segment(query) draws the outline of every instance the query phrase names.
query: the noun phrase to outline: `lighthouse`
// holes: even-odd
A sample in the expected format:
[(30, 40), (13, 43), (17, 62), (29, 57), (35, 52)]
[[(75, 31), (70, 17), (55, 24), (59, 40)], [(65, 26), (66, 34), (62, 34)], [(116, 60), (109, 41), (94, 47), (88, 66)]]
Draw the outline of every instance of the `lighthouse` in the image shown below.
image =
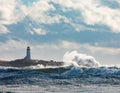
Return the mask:
[(31, 58), (30, 49), (29, 45), (27, 48), (26, 55), (26, 60), (30, 60)]

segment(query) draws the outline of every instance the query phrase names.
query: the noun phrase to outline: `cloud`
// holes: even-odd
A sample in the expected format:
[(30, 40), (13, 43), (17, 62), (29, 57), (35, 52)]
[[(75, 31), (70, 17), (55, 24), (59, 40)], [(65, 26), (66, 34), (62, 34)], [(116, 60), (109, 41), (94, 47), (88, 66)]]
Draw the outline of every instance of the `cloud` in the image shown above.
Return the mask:
[(25, 41), (19, 40), (21, 41), (12, 40), (8, 40), (8, 41), (4, 43), (0, 42), (0, 53), (2, 53), (2, 55), (0, 55), (0, 60), (13, 60), (18, 58), (25, 57), (22, 55), (25, 55), (25, 51), (24, 53), (26, 46), (28, 46), (28, 43)]
[(51, 10), (55, 10), (53, 6), (54, 5), (49, 5), (47, 1), (45, 0), (46, 1), (41, 0), (43, 1), (39, 1), (32, 4), (33, 5), (26, 9), (28, 10), (25, 12), (27, 12), (27, 16), (31, 17), (33, 20), (38, 21), (42, 23), (47, 23), (47, 20), (50, 20), (46, 17), (49, 17), (44, 13), (50, 11)]
[(39, 0), (35, 2), (32, 3), (31, 6), (27, 6), (22, 3), (20, 2), (22, 1), (12, 0), (10, 1), (6, 0), (2, 1), (4, 0), (0, 0), (0, 24), (4, 24), (7, 25), (16, 23), (23, 20), (24, 18), (29, 17), (34, 21), (39, 23), (46, 24), (59, 23), (59, 22), (62, 18), (62, 16), (58, 14), (56, 14), (52, 16), (50, 16), (49, 12), (54, 11), (56, 10), (54, 6), (48, 2), (50, 1), (48, 0)]
[[(62, 40), (61, 42), (60, 40), (60, 45), (61, 47), (69, 49), (72, 48), (74, 49), (79, 48), (79, 45), (76, 43), (71, 42)], [(71, 46), (72, 46), (72, 47), (71, 48)]]
[[(49, 25), (57, 23), (63, 22), (70, 25), (70, 26), (74, 27), (75, 31), (80, 31), (84, 29), (88, 29), (89, 31), (89, 27), (85, 26), (88, 25), (92, 26), (95, 25), (104, 25), (110, 28), (112, 32), (120, 32), (119, 28), (120, 20), (120, 9), (118, 8), (116, 8), (114, 9), (104, 5), (102, 5), (101, 0), (93, 1), (95, 0), (64, 0), (66, 1), (60, 0), (39, 0), (31, 3), (30, 6), (28, 6), (24, 4), (20, 1), (16, 0), (9, 0), (11, 1), (5, 0), (0, 0), (0, 25), (6, 25), (15, 24), (20, 21), (21, 21), (27, 17), (29, 17), (31, 20), (36, 22), (40, 24), (49, 24)], [(75, 11), (79, 12), (78, 14), (74, 16), (72, 15), (75, 15), (71, 13), (70, 16), (66, 16), (67, 12), (69, 12), (70, 11)], [(119, 3), (117, 4), (120, 4), (120, 0), (116, 0), (114, 1)], [(75, 22), (74, 20), (77, 20), (78, 17), (80, 21)], [(84, 25), (78, 22), (82, 22), (86, 23)], [(60, 6), (62, 8), (60, 9), (57, 7), (56, 6)], [(58, 5), (56, 5), (55, 7), (54, 3)], [(73, 16), (73, 19), (72, 17)]]
[(26, 15), (26, 16), (30, 17), (33, 21), (39, 22), (37, 23), (48, 24), (59, 23), (61, 19), (63, 19), (62, 15), (57, 14), (53, 15), (49, 14), (51, 12), (56, 10), (54, 6), (48, 2), (50, 1), (48, 0), (43, 0), (45, 1), (42, 0), (38, 0), (40, 1), (34, 3), (29, 7), (25, 7), (24, 5), (23, 10)]
[(116, 8), (116, 10), (108, 8), (109, 7), (102, 7), (96, 8), (98, 7), (93, 7), (92, 9), (88, 9), (83, 12), (82, 14), (84, 18), (85, 23), (92, 25), (97, 24), (103, 24), (111, 28), (113, 32), (120, 32), (119, 27), (118, 23), (119, 25), (120, 23), (120, 10), (117, 10)]
[[(112, 29), (113, 32), (120, 32), (119, 28), (120, 20), (120, 10), (118, 9), (113, 9), (106, 6), (101, 5), (100, 0), (96, 1), (92, 0), (81, 0), (83, 1), (77, 0), (64, 0), (66, 1), (60, 0), (55, 0), (57, 1), (52, 0), (56, 3), (59, 4), (64, 8), (70, 8), (76, 10), (78, 10), (81, 14), (83, 18), (83, 20), (86, 24), (91, 25), (99, 24), (100, 25), (105, 25)], [(115, 0), (117, 1), (119, 0)]]
[(115, 1), (120, 4), (120, 0), (112, 0), (110, 1)]
[(19, 49), (22, 48), (26, 47), (28, 44), (26, 41), (21, 41), (23, 40), (18, 41), (14, 40), (10, 39), (12, 40), (9, 40), (5, 43), (0, 42), (1, 47), (0, 45), (1, 50), (11, 50), (14, 49), (12, 50), (19, 48)]
[(0, 0), (0, 7), (1, 5), (0, 10), (0, 15), (1, 13), (0, 18), (0, 23), (4, 24), (8, 24), (13, 23), (14, 19), (13, 17), (14, 15), (14, 11), (16, 4), (15, 0), (7, 1), (9, 0)]
[(15, 6), (15, 0), (7, 1), (9, 0), (0, 0), (0, 34), (4, 34), (2, 33), (6, 34), (5, 33), (9, 32), (7, 28), (8, 27), (3, 26), (6, 24), (10, 24), (14, 22), (14, 17), (13, 19), (14, 14), (13, 13)]
[(38, 28), (34, 28), (34, 32), (39, 35), (46, 35), (46, 31), (42, 30), (44, 29)]
[(70, 49), (74, 49), (79, 50), (77, 49), (82, 49), (82, 50), (87, 52), (88, 51), (92, 53), (97, 53), (95, 52), (103, 53), (107, 55), (109, 54), (114, 55), (119, 55), (120, 53), (120, 48), (113, 48), (103, 47), (90, 45), (85, 43), (85, 44), (78, 43), (74, 42), (64, 41), (65, 40), (61, 41), (60, 42), (60, 46), (63, 48)]
[(28, 30), (27, 28), (27, 32), (31, 34), (32, 35), (36, 34), (39, 35), (46, 35), (47, 33), (47, 31), (42, 28), (38, 27), (35, 27), (30, 24)]
[(7, 47), (7, 48), (11, 49), (13, 46), (13, 50), (15, 48), (24, 48), (28, 45), (29, 45), (34, 48), (39, 49), (45, 49), (43, 48), (47, 49), (51, 49), (49, 48), (57, 50), (59, 49), (72, 50), (80, 50), (81, 48), (81, 52), (87, 52), (95, 54), (96, 53), (101, 53), (105, 55), (110, 55), (108, 54), (115, 56), (115, 55), (119, 55), (120, 53), (120, 48), (111, 48), (103, 47), (95, 46), (87, 44), (84, 44), (72, 42), (62, 40), (56, 43), (49, 44), (43, 43), (45, 44), (36, 44), (38, 45), (34, 44), (35, 45), (31, 44), (28, 44), (30, 43), (22, 40), (18, 41), (13, 40), (10, 40), (4, 44), (3, 42), (2, 45), (3, 50), (6, 45)]
[(0, 24), (3, 24), (7, 25), (11, 24), (16, 23), (24, 18), (24, 17), (20, 8), (21, 7), (20, 3), (15, 0), (9, 0), (11, 1), (5, 0), (0, 0), (0, 7), (1, 5), (0, 10)]
[(19, 2), (15, 0), (9, 0), (11, 1), (5, 0), (0, 0), (0, 33), (5, 33), (10, 32), (8, 28), (7, 29), (7, 25), (16, 24), (18, 24), (16, 23), (20, 21), (25, 17), (21, 9), (21, 6)]
[(1, 25), (0, 26), (0, 34), (5, 34), (9, 32), (7, 28), (5, 26)]

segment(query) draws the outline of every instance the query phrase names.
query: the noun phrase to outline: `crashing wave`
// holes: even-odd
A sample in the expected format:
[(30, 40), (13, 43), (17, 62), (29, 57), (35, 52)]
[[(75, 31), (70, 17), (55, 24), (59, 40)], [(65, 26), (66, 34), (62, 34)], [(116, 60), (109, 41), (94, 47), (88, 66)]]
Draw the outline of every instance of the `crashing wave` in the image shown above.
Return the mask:
[(86, 54), (81, 54), (76, 51), (71, 51), (73, 52), (66, 52), (63, 57), (63, 63), (64, 61), (66, 65), (73, 65), (77, 67), (99, 67), (99, 62), (97, 62), (95, 58)]

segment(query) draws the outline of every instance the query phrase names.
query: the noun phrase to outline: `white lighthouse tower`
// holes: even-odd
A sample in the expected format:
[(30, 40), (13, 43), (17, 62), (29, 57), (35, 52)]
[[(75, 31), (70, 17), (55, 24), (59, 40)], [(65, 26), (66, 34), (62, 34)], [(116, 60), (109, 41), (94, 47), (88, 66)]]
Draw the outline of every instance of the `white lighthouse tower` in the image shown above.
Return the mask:
[(26, 60), (30, 60), (31, 58), (30, 49), (29, 45), (27, 48), (26, 55)]

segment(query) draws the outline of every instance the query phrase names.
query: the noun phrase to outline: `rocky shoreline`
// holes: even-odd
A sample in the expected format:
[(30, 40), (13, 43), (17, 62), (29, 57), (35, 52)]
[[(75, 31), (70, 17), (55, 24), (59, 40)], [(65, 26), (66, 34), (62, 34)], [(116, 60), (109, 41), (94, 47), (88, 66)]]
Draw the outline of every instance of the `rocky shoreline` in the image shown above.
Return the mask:
[(39, 64), (45, 66), (60, 66), (64, 65), (64, 62), (58, 62), (51, 60), (52, 61), (38, 60), (34, 60), (30, 59), (32, 60), (20, 59), (16, 59), (18, 60), (8, 61), (0, 61), (0, 66), (11, 67), (24, 67), (31, 66), (35, 66)]

